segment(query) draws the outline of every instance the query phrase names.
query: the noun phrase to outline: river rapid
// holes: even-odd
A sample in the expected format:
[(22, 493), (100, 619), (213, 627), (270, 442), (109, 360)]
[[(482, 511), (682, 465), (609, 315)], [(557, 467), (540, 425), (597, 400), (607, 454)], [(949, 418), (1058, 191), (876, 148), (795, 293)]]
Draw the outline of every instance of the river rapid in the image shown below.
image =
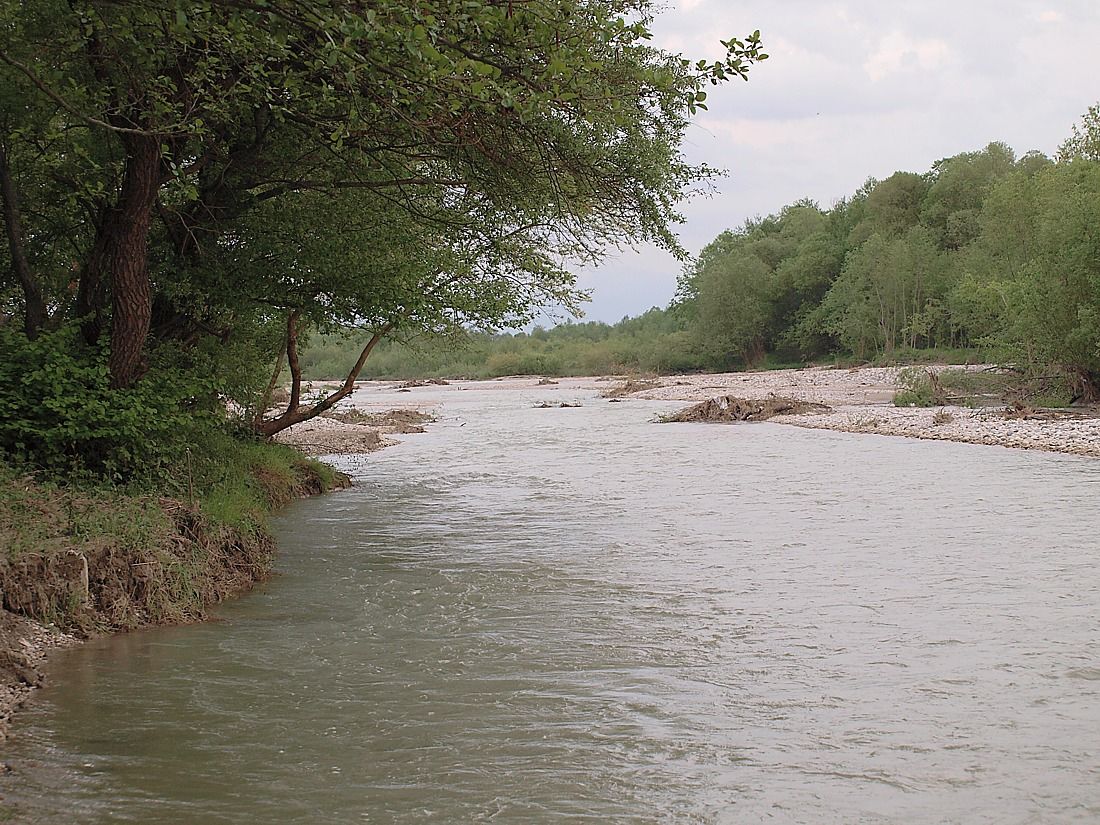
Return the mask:
[[(49, 684), (18, 719), (0, 789), (19, 817), (38, 823), (433, 823), (1076, 822), (1100, 820), (1100, 464), (1094, 459), (969, 445), (817, 431), (779, 425), (656, 425), (649, 421), (674, 403), (601, 401), (589, 390), (468, 383), (401, 394), (372, 387), (357, 400), (381, 407), (437, 402), (443, 420), (382, 454), (338, 459), (358, 483), (351, 490), (294, 504), (278, 519), (279, 576), (218, 612), (220, 621), (104, 639), (54, 655)], [(580, 400), (581, 408), (534, 409), (539, 400)]]

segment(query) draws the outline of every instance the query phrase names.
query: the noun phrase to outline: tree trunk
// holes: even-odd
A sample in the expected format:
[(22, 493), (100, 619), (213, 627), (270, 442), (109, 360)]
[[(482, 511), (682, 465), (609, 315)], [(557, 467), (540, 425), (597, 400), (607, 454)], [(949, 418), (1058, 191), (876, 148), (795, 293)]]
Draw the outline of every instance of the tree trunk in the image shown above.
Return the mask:
[(751, 369), (756, 367), (763, 362), (766, 356), (766, 349), (765, 342), (762, 336), (755, 336), (743, 350), (741, 355), (746, 366)]
[(148, 274), (148, 235), (160, 182), (161, 150), (157, 136), (127, 135), (124, 142), (127, 152), (125, 172), (117, 206), (100, 231), (106, 232), (104, 252), (111, 282), (112, 306), (111, 348), (109, 357), (110, 379), (112, 388), (130, 387), (143, 373), (142, 351), (149, 331), (152, 314), (152, 292)]
[(1085, 404), (1092, 405), (1100, 404), (1100, 373), (1094, 372), (1084, 367), (1071, 368), (1073, 388), (1073, 402), (1079, 401)]
[(367, 342), (341, 387), (314, 405), (305, 407), (300, 406), (301, 374), (298, 357), (297, 342), (299, 327), (299, 312), (292, 312), (288, 320), (288, 330), (286, 354), (292, 377), (291, 395), (287, 410), (273, 419), (256, 418), (253, 423), (254, 431), (258, 434), (269, 438), (294, 425), (321, 415), (354, 391), (356, 380), (374, 348), (396, 325), (392, 322), (383, 325)]
[(114, 236), (113, 223), (115, 210), (113, 208), (102, 208), (97, 222), (94, 244), (81, 271), (78, 283), (75, 311), (80, 323), (82, 335), (86, 343), (91, 346), (98, 342), (104, 328), (105, 290), (109, 239)]
[(12, 177), (5, 147), (0, 143), (0, 200), (9, 247), (13, 271), (23, 291), (24, 297), (24, 329), (28, 338), (33, 340), (38, 334), (48, 317), (47, 307), (37, 280), (33, 274), (26, 256), (23, 244), (23, 232), (17, 191)]

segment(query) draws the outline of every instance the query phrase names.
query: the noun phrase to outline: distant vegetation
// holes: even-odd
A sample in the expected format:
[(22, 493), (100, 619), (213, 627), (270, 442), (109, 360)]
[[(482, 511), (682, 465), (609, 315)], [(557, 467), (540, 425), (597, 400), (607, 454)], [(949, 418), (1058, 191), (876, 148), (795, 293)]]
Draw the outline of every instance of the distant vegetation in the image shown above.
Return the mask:
[[(926, 173), (899, 172), (881, 181), (872, 180), (828, 210), (803, 200), (717, 236), (683, 272), (672, 305), (615, 324), (579, 323), (523, 334), (472, 333), (461, 350), (446, 341), (408, 346), (392, 344), (376, 353), (366, 372), (375, 377), (459, 376), (484, 377), (514, 373), (573, 374), (631, 371), (668, 372), (749, 368), (829, 360), (889, 363), (988, 359), (1011, 363), (1026, 373), (1060, 373), (1075, 398), (1100, 401), (1100, 108), (1092, 106), (1053, 159), (1033, 151), (1019, 158), (1003, 143), (940, 160)], [(344, 375), (356, 345), (331, 336), (317, 339), (302, 358), (307, 375), (317, 378)]]
[[(667, 373), (705, 369), (678, 310), (656, 309), (613, 325), (597, 322), (563, 324), (548, 330), (537, 328), (529, 333), (469, 333), (457, 341), (453, 338), (420, 341), (407, 344), (389, 342), (376, 348), (363, 374), (373, 378), (461, 377), (484, 378), (518, 374), (585, 375), (625, 372)], [(340, 335), (318, 336), (302, 353), (303, 374), (313, 379), (342, 378), (359, 353), (360, 342)]]

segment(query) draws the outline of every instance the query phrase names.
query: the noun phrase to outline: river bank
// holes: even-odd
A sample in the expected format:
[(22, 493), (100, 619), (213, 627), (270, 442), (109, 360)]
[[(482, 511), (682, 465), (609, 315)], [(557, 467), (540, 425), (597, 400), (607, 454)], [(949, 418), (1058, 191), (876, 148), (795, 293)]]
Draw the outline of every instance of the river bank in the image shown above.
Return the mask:
[(44, 681), (42, 668), (50, 652), (103, 634), (125, 632), (158, 625), (203, 621), (209, 607), (248, 590), (268, 575), (275, 545), (266, 527), (266, 516), (294, 499), (323, 493), (351, 483), (347, 477), (283, 448), (264, 450), (245, 466), (227, 460), (224, 471), (234, 482), (189, 501), (104, 487), (65, 486), (34, 478), (0, 464), (0, 742), (6, 737), (10, 717)]

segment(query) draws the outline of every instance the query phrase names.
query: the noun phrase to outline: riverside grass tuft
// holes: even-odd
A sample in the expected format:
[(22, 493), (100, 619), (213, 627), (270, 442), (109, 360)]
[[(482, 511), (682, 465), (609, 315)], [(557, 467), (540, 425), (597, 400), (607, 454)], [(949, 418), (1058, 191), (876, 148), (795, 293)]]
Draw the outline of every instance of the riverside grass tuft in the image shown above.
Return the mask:
[(1032, 375), (1015, 370), (1002, 368), (967, 369), (951, 368), (934, 369), (922, 366), (910, 366), (899, 370), (896, 381), (898, 390), (893, 399), (894, 406), (909, 407), (957, 406), (975, 408), (1006, 404), (1027, 406), (1034, 408), (1063, 408), (1069, 405), (1071, 398), (1070, 389), (1061, 375)]

